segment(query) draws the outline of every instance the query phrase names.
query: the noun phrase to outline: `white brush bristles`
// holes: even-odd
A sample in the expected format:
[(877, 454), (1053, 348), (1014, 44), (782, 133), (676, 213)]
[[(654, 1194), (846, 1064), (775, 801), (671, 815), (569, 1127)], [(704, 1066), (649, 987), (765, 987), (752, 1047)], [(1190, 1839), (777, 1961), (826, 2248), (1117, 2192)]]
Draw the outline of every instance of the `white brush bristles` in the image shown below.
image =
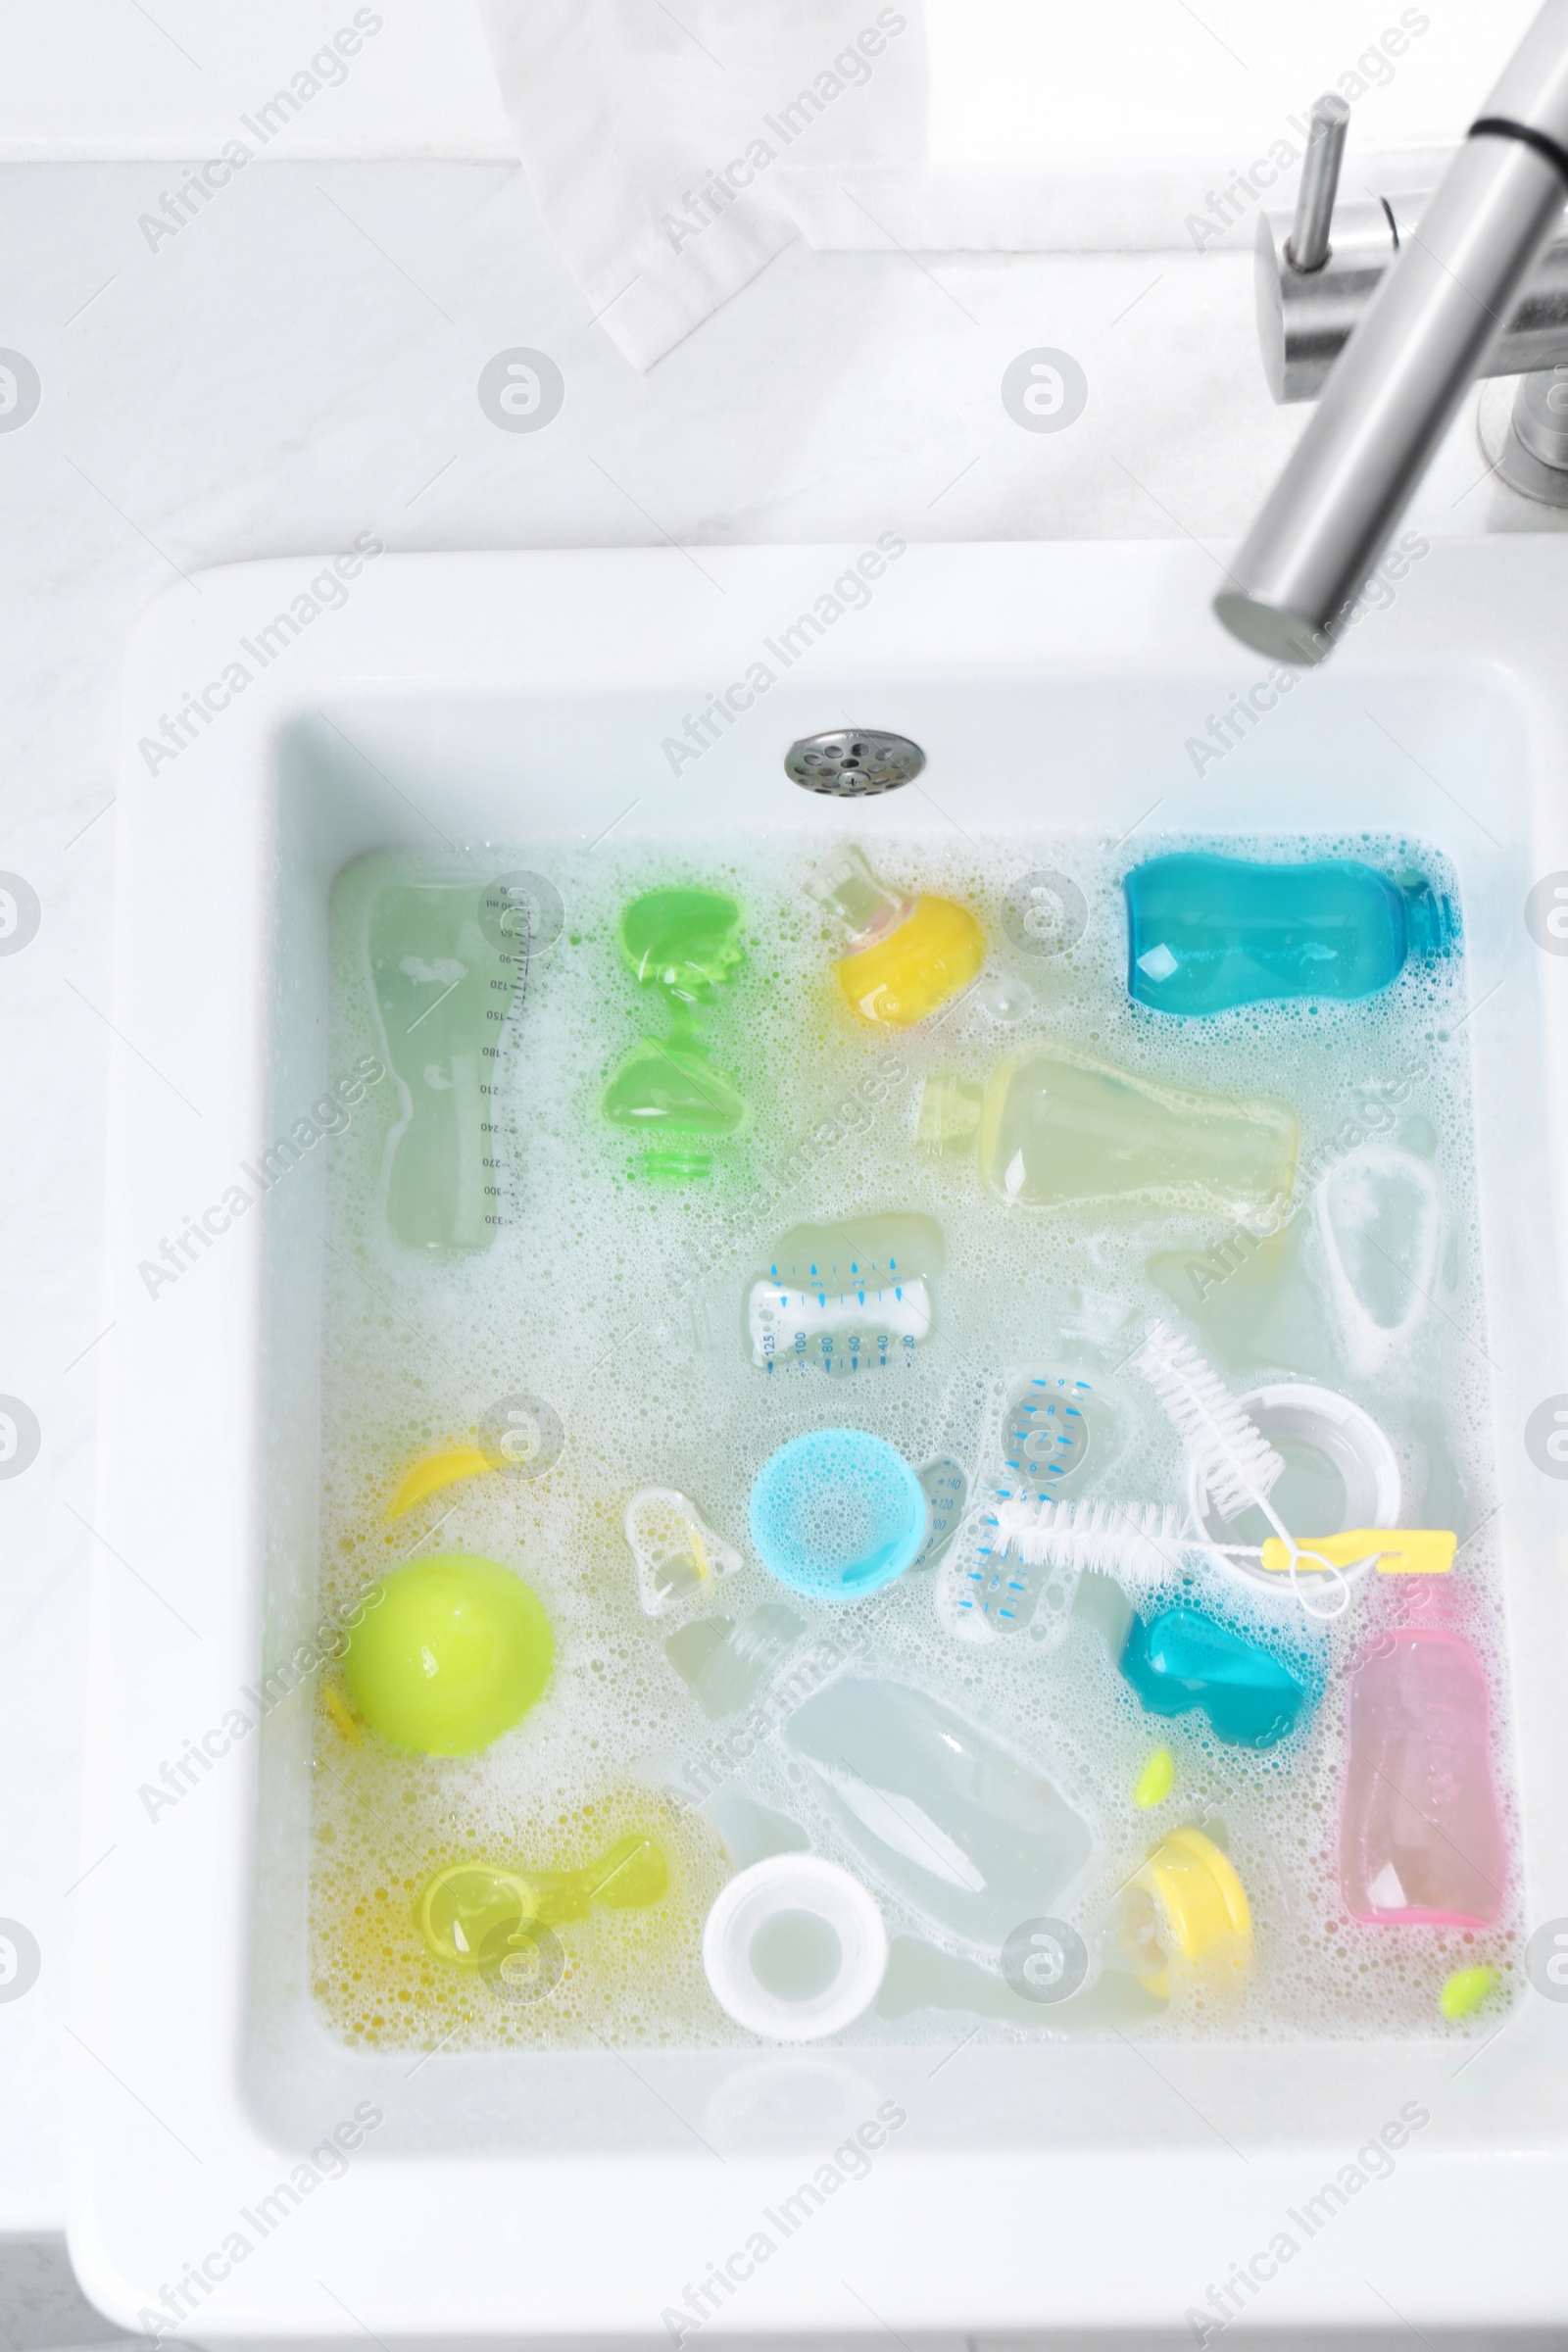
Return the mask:
[(1196, 1348), (1161, 1323), (1152, 1326), (1138, 1364), (1154, 1389), (1191, 1457), (1200, 1466), (1210, 1501), (1231, 1518), (1250, 1506), (1260, 1506), (1284, 1469), (1282, 1460)]

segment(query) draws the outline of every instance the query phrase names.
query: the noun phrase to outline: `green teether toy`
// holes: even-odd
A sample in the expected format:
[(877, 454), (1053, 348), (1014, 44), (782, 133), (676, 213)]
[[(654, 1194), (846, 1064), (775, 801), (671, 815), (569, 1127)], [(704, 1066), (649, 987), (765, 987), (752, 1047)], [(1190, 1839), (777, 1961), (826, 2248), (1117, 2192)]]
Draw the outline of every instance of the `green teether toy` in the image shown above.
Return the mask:
[(648, 892), (627, 905), (619, 918), (618, 943), (623, 961), (641, 984), (657, 986), (677, 1002), (710, 1003), (719, 989), (733, 978), (745, 956), (736, 933), (740, 912), (737, 903), (725, 894), (700, 889), (678, 888)]
[(732, 982), (745, 957), (737, 932), (741, 909), (723, 893), (686, 888), (652, 891), (630, 902), (621, 912), (616, 938), (621, 960), (642, 987), (658, 989), (668, 1008), (672, 1026), (668, 1040), (646, 1036), (622, 1057), (601, 1096), (602, 1114), (611, 1124), (640, 1132), (650, 1145), (635, 1166), (649, 1178), (685, 1182), (707, 1176), (712, 1163), (707, 1142), (736, 1133), (746, 1122), (748, 1106), (726, 1074), (711, 1063), (697, 1025), (697, 1007), (712, 1003), (720, 989)]

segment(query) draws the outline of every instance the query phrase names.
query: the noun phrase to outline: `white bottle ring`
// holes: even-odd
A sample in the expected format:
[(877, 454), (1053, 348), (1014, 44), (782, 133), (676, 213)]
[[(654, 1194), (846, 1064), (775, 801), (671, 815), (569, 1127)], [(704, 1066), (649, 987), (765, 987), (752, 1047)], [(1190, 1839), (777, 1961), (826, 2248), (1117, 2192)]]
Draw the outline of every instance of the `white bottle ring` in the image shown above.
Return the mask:
[[(711, 1991), (725, 2013), (748, 2031), (770, 2040), (803, 2043), (820, 2039), (846, 2029), (871, 2004), (881, 1984), (889, 1957), (888, 1935), (875, 1899), (848, 1872), (816, 1855), (793, 1853), (771, 1856), (738, 1874), (722, 1888), (708, 1916), (703, 1935), (703, 1961)], [(798, 1993), (762, 1980), (754, 1951), (770, 1927), (801, 1914), (827, 1932), (820, 1943), (838, 1948), (825, 1983), (810, 1983)]]
[[(1339, 1394), (1312, 1384), (1286, 1383), (1264, 1386), (1241, 1396), (1237, 1401), (1268, 1444), (1303, 1446), (1326, 1459), (1341, 1476), (1346, 1494), (1345, 1528), (1394, 1528), (1400, 1523), (1401, 1482), (1397, 1458), (1386, 1434), (1363, 1407)], [(1211, 1501), (1201, 1463), (1194, 1461), (1189, 1472), (1189, 1506), (1195, 1524), (1209, 1543), (1223, 1546), (1232, 1534), (1224, 1513)], [(1221, 1554), (1222, 1565), (1258, 1590), (1280, 1597), (1287, 1590), (1286, 1579), (1249, 1557)], [(1351, 1584), (1373, 1566), (1379, 1554), (1373, 1553), (1340, 1570), (1336, 1580)], [(1315, 1587), (1330, 1580), (1306, 1558), (1301, 1564), (1301, 1577)], [(1339, 1530), (1325, 1527), (1300, 1530), (1302, 1536), (1332, 1536)]]

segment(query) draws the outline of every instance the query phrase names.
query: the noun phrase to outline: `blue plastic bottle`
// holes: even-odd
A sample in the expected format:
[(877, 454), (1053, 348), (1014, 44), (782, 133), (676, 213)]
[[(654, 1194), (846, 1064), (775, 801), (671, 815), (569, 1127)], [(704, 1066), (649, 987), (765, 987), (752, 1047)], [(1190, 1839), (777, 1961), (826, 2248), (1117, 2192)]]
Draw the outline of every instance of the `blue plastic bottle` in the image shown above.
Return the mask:
[(1123, 881), (1129, 919), (1128, 986), (1133, 998), (1177, 1016), (1213, 1014), (1254, 1002), (1290, 998), (1359, 999), (1390, 986), (1409, 958), (1432, 956), (1449, 946), (1454, 930), (1451, 908), (1420, 876), (1399, 884), (1358, 860), (1329, 858), (1294, 863), (1249, 861), (1199, 852), (1163, 856), (1132, 869)]
[(1169, 1718), (1200, 1707), (1217, 1738), (1228, 1744), (1266, 1749), (1290, 1734), (1315, 1696), (1273, 1653), (1237, 1634), (1197, 1607), (1179, 1605), (1162, 1610), (1148, 1622), (1134, 1616), (1119, 1664), (1147, 1711)]

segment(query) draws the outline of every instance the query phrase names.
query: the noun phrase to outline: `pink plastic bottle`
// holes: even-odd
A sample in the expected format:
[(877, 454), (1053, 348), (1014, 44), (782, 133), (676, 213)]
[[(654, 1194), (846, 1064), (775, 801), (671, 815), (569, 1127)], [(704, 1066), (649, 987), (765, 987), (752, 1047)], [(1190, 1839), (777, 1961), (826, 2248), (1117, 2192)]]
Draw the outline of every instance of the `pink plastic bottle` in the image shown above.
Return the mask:
[(1400, 1597), (1399, 1619), (1375, 1636), (1349, 1672), (1348, 1768), (1341, 1828), (1340, 1874), (1344, 1898), (1354, 1919), (1369, 1924), (1419, 1924), (1478, 1928), (1494, 1922), (1501, 1907), (1509, 1861), (1492, 1767), (1488, 1695), (1484, 1672), (1471, 1644), (1446, 1623), (1448, 1596), (1429, 1589), (1418, 1593), (1407, 1586)]

